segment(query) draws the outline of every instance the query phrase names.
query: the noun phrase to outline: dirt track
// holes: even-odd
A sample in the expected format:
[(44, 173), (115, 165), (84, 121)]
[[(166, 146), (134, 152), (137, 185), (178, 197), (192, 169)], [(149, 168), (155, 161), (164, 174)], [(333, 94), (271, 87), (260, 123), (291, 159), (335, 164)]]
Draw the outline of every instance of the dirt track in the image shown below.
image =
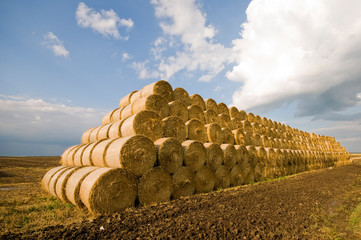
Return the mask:
[(62, 238), (103, 239), (116, 238), (120, 239), (175, 238), (179, 239), (192, 238), (219, 239), (333, 239), (360, 239), (361, 236), (357, 236), (349, 229), (347, 219), (355, 207), (361, 201), (361, 165), (354, 164), (346, 166), (331, 168), (301, 174), (284, 179), (235, 188), (176, 200), (158, 205), (132, 209), (110, 216), (100, 216), (91, 222), (62, 226), (47, 227), (36, 232), (32, 231), (26, 232), (21, 235), (9, 234), (0, 237), (1, 239), (16, 238)]

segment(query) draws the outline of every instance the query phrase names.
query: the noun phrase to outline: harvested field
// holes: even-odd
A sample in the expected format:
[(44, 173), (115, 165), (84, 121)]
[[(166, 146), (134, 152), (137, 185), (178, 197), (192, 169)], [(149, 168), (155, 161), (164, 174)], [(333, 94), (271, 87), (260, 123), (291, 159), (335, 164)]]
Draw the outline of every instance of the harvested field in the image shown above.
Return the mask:
[(360, 209), (361, 193), (361, 155), (357, 155), (352, 164), (311, 171), (277, 179), (213, 192), (185, 197), (163, 203), (136, 208), (131, 208), (112, 215), (100, 215), (93, 217), (70, 204), (66, 204), (50, 196), (41, 189), (41, 179), (48, 170), (59, 165), (59, 157), (0, 157), (0, 164), (0, 239), (19, 239), (23, 238), (42, 239), (54, 238), (69, 239), (76, 238), (101, 239), (168, 238), (245, 239), (361, 239), (361, 219)]

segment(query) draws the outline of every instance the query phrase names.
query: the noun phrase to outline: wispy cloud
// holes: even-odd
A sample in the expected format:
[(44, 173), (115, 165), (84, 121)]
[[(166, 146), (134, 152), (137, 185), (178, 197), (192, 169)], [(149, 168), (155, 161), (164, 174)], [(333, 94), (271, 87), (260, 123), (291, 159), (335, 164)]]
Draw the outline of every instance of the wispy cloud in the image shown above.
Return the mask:
[(48, 48), (52, 50), (55, 55), (55, 56), (59, 56), (66, 57), (69, 55), (69, 51), (64, 47), (63, 43), (53, 32), (49, 32), (43, 36), (44, 42), (43, 40), (43, 44), (47, 46)]
[(118, 39), (128, 40), (129, 36), (121, 36), (118, 30), (118, 26), (124, 27), (129, 31), (134, 25), (133, 19), (127, 19), (119, 18), (116, 12), (112, 9), (108, 10), (101, 10), (98, 12), (88, 7), (84, 2), (80, 2), (77, 9), (76, 14), (77, 23), (82, 27), (86, 28), (90, 28), (104, 36), (111, 36)]

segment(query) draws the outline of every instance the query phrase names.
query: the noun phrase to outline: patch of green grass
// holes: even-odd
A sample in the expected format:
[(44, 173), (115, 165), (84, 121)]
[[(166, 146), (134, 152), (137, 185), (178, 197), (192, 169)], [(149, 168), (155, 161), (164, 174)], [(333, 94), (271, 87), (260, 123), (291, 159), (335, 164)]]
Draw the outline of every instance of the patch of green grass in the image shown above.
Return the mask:
[(349, 218), (349, 225), (353, 231), (353, 232), (360, 233), (361, 235), (361, 204), (360, 202), (352, 212)]

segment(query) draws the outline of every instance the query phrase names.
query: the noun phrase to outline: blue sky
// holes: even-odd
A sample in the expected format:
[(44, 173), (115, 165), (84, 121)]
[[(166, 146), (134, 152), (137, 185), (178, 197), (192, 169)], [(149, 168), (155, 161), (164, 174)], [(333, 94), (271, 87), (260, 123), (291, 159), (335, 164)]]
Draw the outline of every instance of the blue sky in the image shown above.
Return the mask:
[(334, 0), (252, 0), (203, 1), (197, 0), (172, 1), (158, 0), (86, 1), (0, 1), (0, 155), (60, 155), (68, 146), (79, 144), (82, 133), (88, 128), (100, 125), (103, 114), (117, 107), (120, 98), (128, 93), (154, 81), (162, 79), (168, 80), (173, 87), (183, 87), (191, 94), (198, 93), (204, 98), (210, 98), (272, 119), (302, 130), (335, 137), (350, 152), (361, 152), (361, 44), (361, 20), (359, 13), (361, 2), (357, 0), (340, 1)]

